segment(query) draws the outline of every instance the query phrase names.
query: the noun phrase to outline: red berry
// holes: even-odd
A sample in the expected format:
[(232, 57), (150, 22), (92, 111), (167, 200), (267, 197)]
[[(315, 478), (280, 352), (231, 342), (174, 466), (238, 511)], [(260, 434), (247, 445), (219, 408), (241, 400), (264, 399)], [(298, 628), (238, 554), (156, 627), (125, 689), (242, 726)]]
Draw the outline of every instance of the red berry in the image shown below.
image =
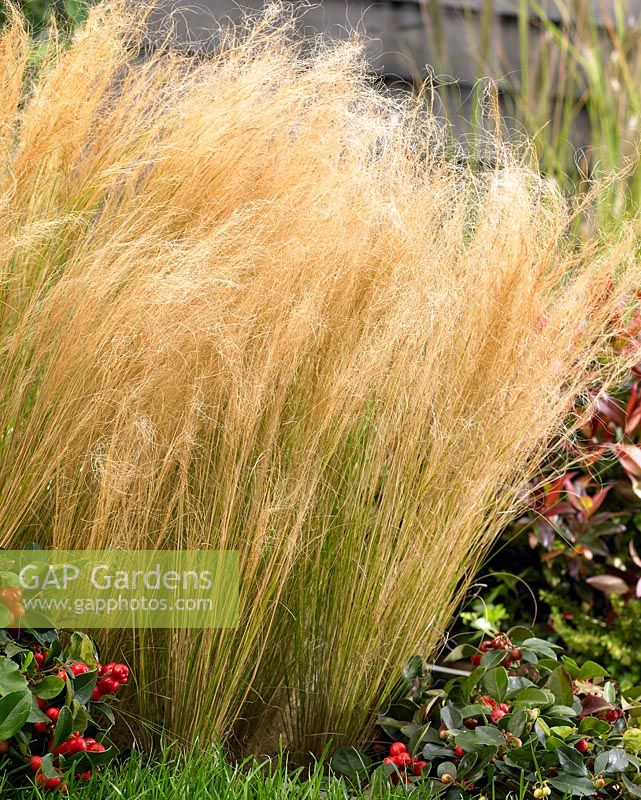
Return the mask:
[(60, 709), (52, 707), (45, 711), (46, 716), (53, 722), (57, 722), (60, 713)]
[(517, 661), (521, 660), (522, 656), (522, 652), (519, 648), (515, 647), (510, 650), (510, 657), (511, 657), (513, 661)]
[(81, 662), (77, 662), (72, 665), (71, 668), (72, 673), (77, 676), (86, 673), (90, 671), (88, 666)]
[(467, 729), (474, 730), (479, 725), (479, 721), (477, 719), (473, 718), (468, 718), (470, 719), (465, 720), (464, 724)]
[(415, 776), (421, 776), (422, 770), (429, 766), (427, 762), (423, 760), (418, 760), (413, 765), (413, 771)]
[(65, 681), (68, 679), (68, 675), (66, 671), (67, 670), (61, 669), (57, 671), (57, 678), (58, 676), (61, 680)]
[(69, 752), (68, 745), (68, 741), (63, 742), (59, 746), (54, 748), (53, 742), (53, 738), (51, 738), (48, 744), (49, 750), (55, 755), (67, 755)]
[(476, 666), (480, 665), (481, 661), (481, 655), (479, 654), (475, 654), (471, 657), (471, 661), (472, 665)]
[(38, 707), (43, 711), (46, 707), (46, 702), (40, 698), (36, 696), (36, 700)]
[[(79, 733), (74, 733), (63, 742), (53, 751), (55, 755), (63, 754), (66, 755), (78, 751), (78, 743), (81, 738)], [(53, 745), (53, 738), (50, 742), (50, 750)]]
[(83, 752), (87, 751), (88, 747), (84, 739), (79, 737), (73, 739), (71, 743), (71, 752)]
[(501, 663), (504, 667), (508, 668), (512, 665), (513, 661), (511, 657), (510, 656), (506, 656)]
[(0, 740), (0, 754), (5, 754), (9, 751), (10, 747), (10, 743), (9, 740)]
[(502, 709), (498, 708), (491, 712), (490, 718), (493, 723), (498, 723), (506, 714)]
[(459, 758), (463, 757), (464, 753), (464, 751), (462, 747), (458, 746), (456, 746), (454, 750), (454, 752), (457, 758)]
[(390, 756), (397, 756), (407, 751), (406, 745), (401, 742), (395, 742), (390, 745), (389, 752)]
[(501, 703), (499, 707), (499, 709), (503, 711), (505, 714), (509, 713), (509, 706), (505, 703)]
[(492, 650), (492, 644), (489, 640), (485, 640), (481, 642), (479, 646), (479, 650), (484, 653), (485, 652)]
[(605, 718), (607, 721), (614, 722), (618, 720), (619, 716), (619, 711), (616, 709), (608, 709), (605, 713)]
[(42, 757), (34, 755), (30, 757), (29, 762), (30, 767), (34, 772), (40, 769), (42, 762)]
[(41, 734), (48, 734), (50, 727), (49, 723), (38, 722), (34, 724), (34, 729), (36, 733)]
[(91, 700), (96, 701), (100, 701), (102, 697), (102, 693), (98, 687), (96, 685), (93, 690), (91, 696)]
[(128, 681), (129, 673), (129, 668), (124, 664), (116, 664), (112, 670), (112, 677), (121, 683), (125, 683)]
[(479, 702), (483, 705), (488, 706), (493, 709), (498, 706), (497, 701), (488, 695), (483, 695), (479, 698)]
[(61, 781), (60, 777), (47, 778), (42, 772), (38, 772), (35, 779), (37, 784), (42, 786), (47, 789), (56, 789), (60, 787)]
[(100, 743), (96, 742), (96, 743), (87, 747), (87, 751), (90, 752), (105, 752), (105, 746)]
[(82, 773), (78, 773), (76, 777), (80, 779), (81, 780), (87, 781), (91, 778), (91, 774), (92, 774), (90, 770), (85, 771), (87, 772)]
[(101, 694), (113, 694), (117, 691), (119, 687), (119, 683), (115, 679), (108, 677), (99, 679), (96, 687), (100, 690)]
[(38, 667), (41, 667), (45, 660), (45, 655), (41, 652), (38, 652), (34, 653), (34, 659)]
[(584, 753), (589, 749), (589, 745), (587, 740), (584, 738), (576, 742), (575, 747), (579, 752)]

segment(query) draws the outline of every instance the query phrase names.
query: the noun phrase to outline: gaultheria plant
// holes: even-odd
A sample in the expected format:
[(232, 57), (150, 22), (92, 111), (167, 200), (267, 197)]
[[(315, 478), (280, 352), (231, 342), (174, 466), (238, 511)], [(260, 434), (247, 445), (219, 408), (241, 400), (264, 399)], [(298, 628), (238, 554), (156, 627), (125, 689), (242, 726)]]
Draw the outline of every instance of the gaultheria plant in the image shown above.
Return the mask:
[(3, 546), (29, 540), (64, 548), (236, 548), (241, 554), (243, 615), (238, 630), (139, 633), (126, 639), (138, 684), (137, 708), (147, 720), (185, 738), (216, 734), (231, 744), (283, 728), (295, 748), (318, 751), (327, 739), (356, 741), (367, 733), (373, 709), (408, 654), (432, 651), (475, 563), (506, 522), (523, 485), (556, 439), (578, 393), (619, 371), (619, 360), (602, 358), (615, 312), (640, 275), (631, 231), (621, 231), (607, 242), (568, 240), (569, 209), (553, 187), (495, 145), (493, 166), (478, 170), (447, 149), (437, 122), (417, 101), (389, 97), (368, 79), (359, 44), (298, 43), (273, 10), (243, 31), (221, 33), (215, 54), (205, 59), (183, 54), (162, 43), (147, 47), (145, 13), (113, 2), (96, 8), (72, 43), (53, 42), (37, 67), (30, 61), (28, 37), (17, 14), (2, 36), (0, 111), (0, 493)]

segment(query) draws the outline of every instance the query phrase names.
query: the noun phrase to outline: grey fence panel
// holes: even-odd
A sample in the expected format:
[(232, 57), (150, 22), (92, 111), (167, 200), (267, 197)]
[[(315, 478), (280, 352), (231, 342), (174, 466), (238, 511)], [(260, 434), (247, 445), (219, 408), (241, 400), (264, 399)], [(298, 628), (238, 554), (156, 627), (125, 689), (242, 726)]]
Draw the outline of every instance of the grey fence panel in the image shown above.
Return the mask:
[[(459, 135), (466, 134), (470, 93), (479, 79), (488, 74), (493, 76), (507, 99), (518, 88), (520, 61), (517, 17), (519, 0), (465, 0), (320, 0), (316, 2), (289, 3), (294, 10), (299, 31), (309, 38), (320, 33), (335, 39), (344, 39), (356, 32), (363, 36), (370, 69), (392, 85), (406, 86), (432, 76), (437, 85), (447, 84), (447, 91), (442, 93)], [(171, 19), (182, 47), (205, 53), (215, 47), (217, 27), (228, 20), (237, 22), (257, 12), (267, 4), (260, 0), (161, 0), (155, 15), (154, 28), (159, 31)], [(598, 22), (623, 7), (630, 25), (637, 25), (641, 17), (641, 0), (562, 0), (541, 0), (531, 4), (532, 21), (529, 38), (529, 57), (531, 72), (543, 58), (552, 80), (546, 91), (554, 98), (560, 79), (559, 54), (552, 39), (536, 22), (536, 9), (545, 8), (553, 21), (562, 21), (563, 15), (592, 13)], [(582, 146), (589, 138), (587, 119), (579, 118), (572, 140)], [(483, 30), (486, 36), (486, 61), (480, 64), (479, 55), (483, 51), (481, 39)], [(489, 20), (489, 29), (482, 25), (481, 19)]]

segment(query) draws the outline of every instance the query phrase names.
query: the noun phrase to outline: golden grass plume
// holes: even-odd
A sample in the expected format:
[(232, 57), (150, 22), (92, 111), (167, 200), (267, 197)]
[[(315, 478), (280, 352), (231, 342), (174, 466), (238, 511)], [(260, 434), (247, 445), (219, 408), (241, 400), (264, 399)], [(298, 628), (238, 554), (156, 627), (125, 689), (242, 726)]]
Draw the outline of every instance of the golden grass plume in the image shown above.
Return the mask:
[(145, 718), (183, 738), (214, 735), (239, 743), (286, 698), (283, 723), (295, 748), (318, 751), (328, 739), (356, 742), (366, 735), (375, 701), (390, 688), (405, 657), (434, 649), (470, 571), (504, 524), (523, 483), (546, 455), (578, 393), (619, 370), (617, 360), (599, 360), (620, 301), (639, 279), (633, 230), (579, 244), (566, 236), (571, 212), (554, 188), (496, 144), (496, 165), (476, 170), (448, 149), (438, 121), (416, 101), (389, 97), (367, 77), (360, 42), (300, 44), (278, 7), (245, 29), (223, 33), (213, 56), (197, 59), (164, 44), (146, 48), (146, 11), (110, 2), (97, 7), (71, 43), (54, 42), (36, 72), (30, 65), (28, 37), (17, 13), (0, 39), (0, 156), (0, 485), (3, 546), (33, 539), (62, 548), (234, 547), (241, 553), (243, 614), (239, 630), (140, 634), (130, 640), (139, 708)]

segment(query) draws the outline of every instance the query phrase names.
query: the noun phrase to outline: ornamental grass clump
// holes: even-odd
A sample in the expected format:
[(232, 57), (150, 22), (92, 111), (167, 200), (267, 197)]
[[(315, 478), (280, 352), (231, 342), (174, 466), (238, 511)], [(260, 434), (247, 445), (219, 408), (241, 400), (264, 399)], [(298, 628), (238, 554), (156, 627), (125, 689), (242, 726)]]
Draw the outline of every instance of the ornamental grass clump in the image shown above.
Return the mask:
[(283, 729), (295, 749), (319, 751), (327, 740), (358, 742), (369, 730), (372, 711), (409, 653), (433, 650), (477, 560), (509, 519), (522, 486), (563, 431), (561, 423), (581, 392), (616, 374), (624, 358), (602, 358), (623, 299), (638, 282), (634, 230), (622, 230), (608, 241), (569, 239), (567, 228), (574, 212), (552, 187), (494, 142), (494, 166), (478, 170), (445, 147), (447, 137), (419, 101), (389, 97), (367, 76), (360, 44), (299, 43), (278, 8), (244, 29), (222, 31), (213, 56), (199, 59), (172, 48), (170, 37), (148, 47), (145, 11), (110, 2), (91, 11), (86, 25), (70, 43), (52, 42), (42, 63), (34, 68), (23, 23), (15, 14), (0, 43), (2, 75), (0, 205), (0, 491), (3, 546), (34, 540), (59, 548), (231, 548), (240, 551), (242, 613), (238, 630), (146, 632), (112, 638), (133, 665), (138, 711), (148, 721), (186, 739), (216, 735), (235, 747)]

